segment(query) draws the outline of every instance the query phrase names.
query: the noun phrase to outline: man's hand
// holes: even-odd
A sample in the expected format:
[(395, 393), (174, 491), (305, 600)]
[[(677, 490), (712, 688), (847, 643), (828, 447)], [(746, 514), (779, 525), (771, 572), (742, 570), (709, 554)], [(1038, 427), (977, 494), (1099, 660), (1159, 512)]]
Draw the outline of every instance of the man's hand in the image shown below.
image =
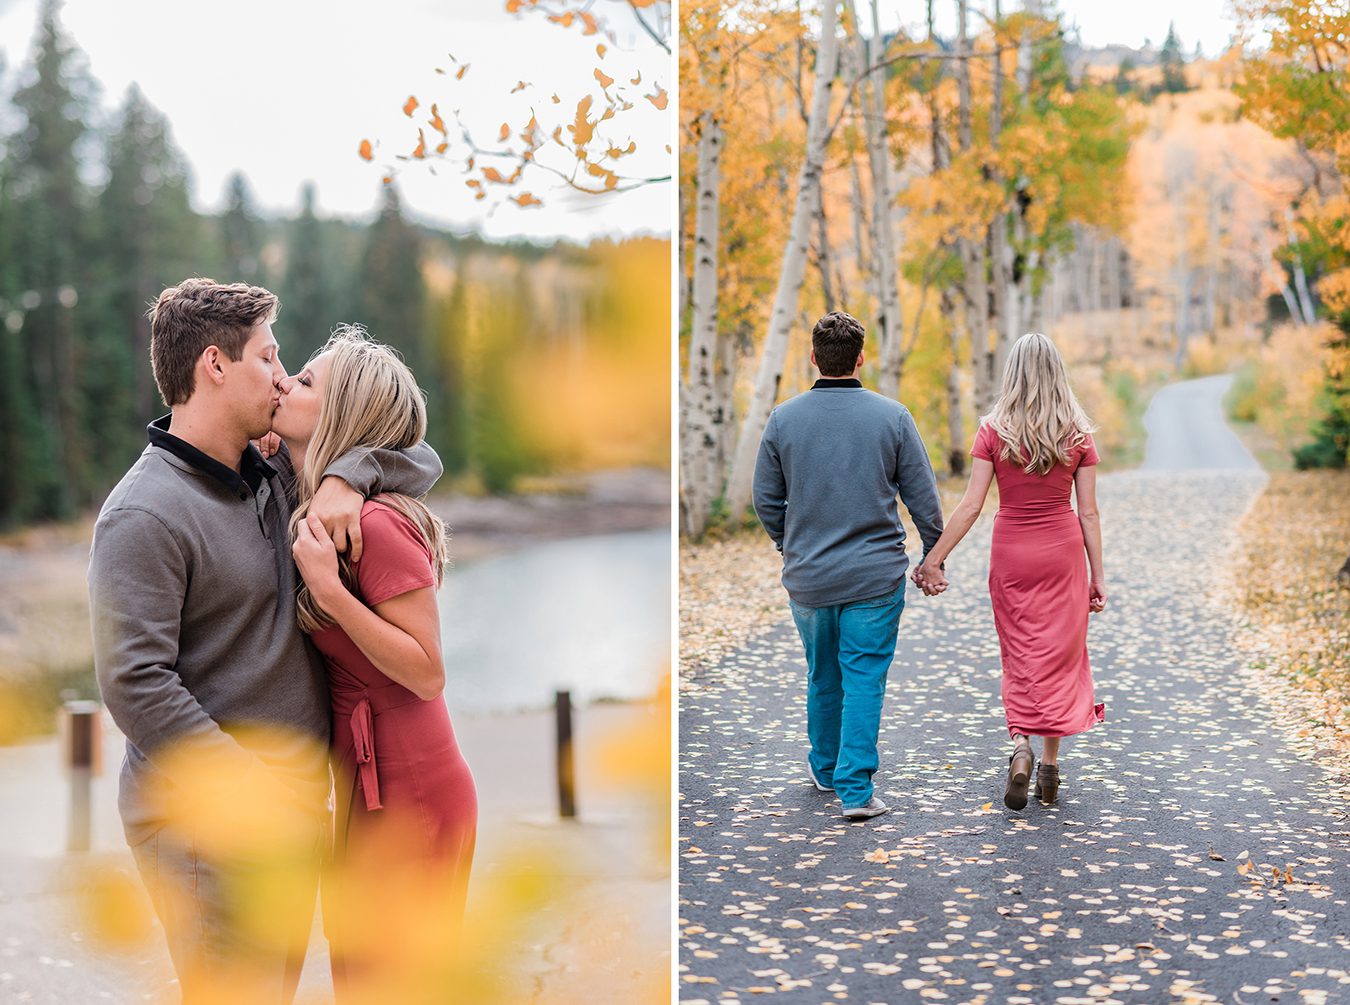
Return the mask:
[(915, 570), (912, 577), (915, 584), (920, 587), (927, 596), (935, 596), (945, 592), (948, 586), (948, 582), (943, 571), (939, 568), (931, 567), (926, 563), (921, 563)]
[(282, 441), (278, 434), (274, 432), (269, 432), (252, 443), (257, 447), (264, 459), (270, 458), (279, 452), (280, 446)]
[(343, 588), (339, 577), (337, 553), (333, 543), (323, 525), (312, 513), (297, 525), (297, 537), (292, 549), (294, 559), (301, 575), (317, 603), (322, 607), (324, 598), (331, 596), (334, 590)]
[(362, 550), (360, 518), (364, 497), (341, 479), (331, 475), (323, 479), (310, 504), (309, 517), (318, 519), (337, 552), (349, 552), (352, 562), (360, 561)]

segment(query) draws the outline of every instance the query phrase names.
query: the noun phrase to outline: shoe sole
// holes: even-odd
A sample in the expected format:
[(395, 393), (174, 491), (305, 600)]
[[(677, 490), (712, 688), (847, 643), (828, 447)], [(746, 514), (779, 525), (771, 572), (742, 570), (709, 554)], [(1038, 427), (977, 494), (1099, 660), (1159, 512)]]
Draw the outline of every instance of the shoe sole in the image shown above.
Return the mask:
[(1009, 774), (1009, 782), (1005, 791), (1004, 800), (1005, 806), (1018, 812), (1026, 807), (1028, 800), (1027, 796), (1030, 770), (1017, 772)]
[(862, 808), (857, 808), (842, 811), (842, 816), (847, 819), (856, 820), (870, 819), (890, 812), (890, 808), (887, 807), (879, 810), (874, 810)]

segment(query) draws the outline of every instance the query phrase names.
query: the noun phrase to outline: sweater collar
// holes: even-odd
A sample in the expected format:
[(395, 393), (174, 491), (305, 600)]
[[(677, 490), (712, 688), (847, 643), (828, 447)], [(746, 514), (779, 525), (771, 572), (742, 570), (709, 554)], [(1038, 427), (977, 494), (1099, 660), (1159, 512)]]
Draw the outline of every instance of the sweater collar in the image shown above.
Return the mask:
[(811, 389), (840, 388), (862, 388), (862, 382), (857, 378), (831, 378), (821, 377), (815, 381)]
[(172, 414), (168, 414), (153, 421), (146, 427), (149, 443), (174, 455), (195, 469), (221, 482), (235, 495), (245, 497), (244, 489), (250, 494), (256, 493), (258, 488), (265, 479), (275, 476), (277, 472), (262, 456), (256, 447), (251, 442), (241, 456), (240, 472), (236, 472), (184, 440), (168, 432)]

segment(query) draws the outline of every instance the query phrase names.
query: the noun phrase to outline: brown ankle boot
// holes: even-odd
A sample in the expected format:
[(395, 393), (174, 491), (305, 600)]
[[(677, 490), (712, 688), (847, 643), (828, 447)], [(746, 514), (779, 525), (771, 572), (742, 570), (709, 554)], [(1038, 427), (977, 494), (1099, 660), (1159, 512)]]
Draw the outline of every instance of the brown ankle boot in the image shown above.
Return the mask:
[(1030, 744), (1019, 744), (1009, 759), (1008, 779), (1004, 797), (1005, 806), (1013, 810), (1023, 810), (1027, 804), (1028, 784), (1034, 759)]
[(1035, 789), (1035, 796), (1044, 803), (1049, 804), (1056, 801), (1059, 784), (1059, 772), (1056, 764), (1046, 764), (1042, 762), (1038, 767)]

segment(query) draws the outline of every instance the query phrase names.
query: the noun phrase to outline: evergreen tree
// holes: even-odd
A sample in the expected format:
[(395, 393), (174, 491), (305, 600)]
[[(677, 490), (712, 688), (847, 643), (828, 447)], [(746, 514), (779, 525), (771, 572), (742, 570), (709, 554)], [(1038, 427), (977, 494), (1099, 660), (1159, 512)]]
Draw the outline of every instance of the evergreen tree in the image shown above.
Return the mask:
[(1184, 59), (1181, 42), (1175, 31), (1175, 24), (1171, 23), (1160, 53), (1160, 62), (1162, 70), (1162, 78), (1161, 91), (1169, 93), (1178, 93), (1187, 90)]
[(422, 270), (422, 241), (418, 230), (403, 217), (397, 190), (392, 184), (384, 186), (381, 212), (369, 231), (360, 271), (361, 292), (359, 319), (376, 338), (397, 348), (419, 379), (426, 380), (428, 356), (426, 351), (427, 295)]
[(469, 428), (470, 412), (468, 390), (464, 377), (470, 319), (466, 265), (462, 261), (457, 268), (454, 284), (448, 297), (438, 300), (433, 308), (435, 319), (431, 341), (432, 363), (430, 371), (417, 375), (428, 396), (428, 440), (438, 450), (446, 472), (453, 475), (463, 473), (469, 466)]
[(88, 233), (86, 227), (91, 199), (77, 169), (86, 136), (85, 111), (94, 90), (81, 55), (62, 29), (57, 19), (58, 0), (45, 0), (40, 15), (30, 80), (13, 97), (23, 125), (9, 143), (7, 181), (12, 232), (7, 238), (14, 265), (10, 280), (17, 292), (18, 316), (10, 313), (16, 327), (11, 333), (26, 350), (19, 353), (20, 379), (31, 393), (22, 408), (29, 466), (12, 476), (28, 480), (24, 494), (7, 518), (70, 517), (79, 505), (91, 500), (93, 490), (82, 433), (85, 427), (81, 389), (84, 359), (81, 324), (75, 308), (87, 290)]
[(227, 208), (221, 220), (221, 237), (225, 261), (225, 274), (217, 278), (224, 283), (243, 282), (255, 285), (267, 285), (262, 258), (262, 242), (261, 228), (247, 181), (241, 172), (235, 171), (227, 181)]
[(1118, 66), (1117, 73), (1113, 81), (1113, 85), (1117, 94), (1124, 94), (1134, 89), (1134, 83), (1131, 76), (1135, 68), (1134, 62), (1128, 58), (1124, 58)]
[(99, 286), (107, 292), (107, 321), (90, 350), (103, 383), (104, 421), (89, 430), (98, 455), (106, 458), (111, 476), (125, 468), (144, 439), (143, 425), (164, 409), (154, 386), (149, 361), (150, 326), (145, 312), (161, 290), (198, 270), (194, 256), (200, 237), (199, 221), (189, 204), (190, 179), (185, 160), (173, 142), (167, 121), (134, 84), (128, 91), (108, 146), (108, 181), (99, 199), (101, 234), (100, 261), (105, 273)]
[(315, 213), (316, 189), (312, 182), (307, 182), (303, 189), (301, 214), (289, 227), (284, 283), (280, 292), (284, 311), (282, 316), (286, 337), (283, 349), (289, 358), (296, 361), (306, 358), (321, 345), (334, 326), (341, 318), (337, 315), (333, 284), (329, 279), (322, 226)]

